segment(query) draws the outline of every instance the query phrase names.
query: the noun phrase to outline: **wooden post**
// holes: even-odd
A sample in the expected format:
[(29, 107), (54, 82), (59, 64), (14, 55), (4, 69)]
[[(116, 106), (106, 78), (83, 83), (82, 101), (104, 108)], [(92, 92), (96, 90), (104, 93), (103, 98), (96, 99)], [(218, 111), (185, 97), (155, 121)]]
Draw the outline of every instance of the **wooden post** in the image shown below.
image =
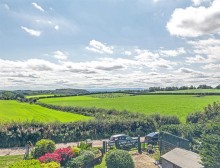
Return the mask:
[(107, 150), (106, 148), (107, 146), (107, 142), (105, 141), (103, 141), (103, 154), (105, 154)]
[(138, 135), (138, 153), (141, 154), (142, 153), (141, 148), (140, 135)]

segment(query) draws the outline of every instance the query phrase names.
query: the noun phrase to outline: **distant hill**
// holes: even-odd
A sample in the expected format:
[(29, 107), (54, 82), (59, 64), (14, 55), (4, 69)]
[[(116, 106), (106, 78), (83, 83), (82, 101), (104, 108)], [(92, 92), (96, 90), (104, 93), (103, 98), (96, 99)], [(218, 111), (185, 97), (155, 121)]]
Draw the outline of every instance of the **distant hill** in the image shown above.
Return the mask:
[(5, 93), (7, 93), (7, 96), (10, 92), (10, 97), (12, 97), (11, 94), (15, 95), (19, 94), (17, 95), (26, 95), (24, 96), (31, 95), (39, 95), (43, 94), (60, 95), (81, 95), (90, 94), (90, 92), (86, 90), (82, 89), (74, 89), (66, 88), (68, 89), (64, 89), (48, 90), (23, 90), (7, 91), (3, 91), (0, 93), (0, 97), (3, 96), (3, 92), (5, 96)]

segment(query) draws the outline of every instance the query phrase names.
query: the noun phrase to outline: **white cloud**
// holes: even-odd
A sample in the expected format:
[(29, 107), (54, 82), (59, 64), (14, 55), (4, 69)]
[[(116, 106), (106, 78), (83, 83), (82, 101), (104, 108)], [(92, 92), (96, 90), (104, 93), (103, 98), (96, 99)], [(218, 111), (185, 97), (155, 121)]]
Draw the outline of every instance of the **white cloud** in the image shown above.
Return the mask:
[(55, 25), (54, 28), (55, 30), (59, 30), (59, 26), (57, 25)]
[(159, 0), (153, 0), (153, 2), (157, 3)]
[(213, 70), (211, 71), (220, 70), (220, 64), (214, 64), (213, 63), (205, 65), (201, 68), (208, 70)]
[(91, 51), (94, 52), (102, 54), (113, 54), (113, 47), (111, 46), (107, 46), (104, 44), (100, 42), (95, 40), (91, 40), (89, 44), (90, 45), (86, 47), (86, 49)]
[(172, 61), (161, 58), (160, 59), (161, 55), (160, 54), (156, 52), (156, 53), (148, 51), (149, 50), (143, 50), (137, 49), (135, 50), (138, 55), (136, 56), (135, 57), (135, 58), (139, 63), (141, 65), (149, 68), (154, 71), (158, 70), (159, 68), (168, 69), (173, 69), (173, 66), (176, 66), (177, 64), (176, 62), (172, 62)]
[(206, 62), (207, 59), (201, 56), (202, 55), (197, 55), (194, 57), (187, 57), (186, 60), (187, 63), (202, 63)]
[(132, 55), (131, 51), (124, 51), (124, 54), (129, 56)]
[(40, 36), (42, 32), (40, 31), (27, 28), (28, 27), (21, 26), (21, 30), (22, 29), (30, 35), (33, 36), (39, 37)]
[(186, 62), (191, 63), (213, 63), (217, 61), (220, 61), (220, 39), (212, 38), (208, 38), (210, 39), (200, 40), (191, 41), (187, 42), (193, 47), (193, 52), (195, 55), (195, 57), (187, 57), (187, 58)]
[(38, 10), (42, 12), (46, 11), (41, 7), (41, 6), (34, 2), (32, 3), (33, 7), (34, 7)]
[(59, 60), (66, 60), (67, 58), (67, 54), (66, 54), (61, 51), (57, 50), (58, 51), (53, 52), (53, 56)]
[(175, 57), (179, 55), (184, 54), (186, 53), (185, 49), (182, 47), (179, 48), (175, 50), (161, 50), (159, 51), (161, 55), (171, 57)]
[(204, 6), (197, 7), (188, 7), (184, 9), (180, 8), (176, 9), (175, 10), (172, 15), (171, 18), (167, 24), (167, 28), (171, 35), (173, 35), (185, 37), (196, 37), (200, 36), (205, 35), (220, 33), (220, 1), (218, 0), (214, 0), (210, 7), (202, 7)]
[(195, 6), (199, 6), (201, 4), (203, 4), (201, 3), (205, 0), (192, 0), (192, 1)]
[(198, 6), (201, 5), (206, 2), (210, 2), (214, 0), (192, 0), (194, 6)]

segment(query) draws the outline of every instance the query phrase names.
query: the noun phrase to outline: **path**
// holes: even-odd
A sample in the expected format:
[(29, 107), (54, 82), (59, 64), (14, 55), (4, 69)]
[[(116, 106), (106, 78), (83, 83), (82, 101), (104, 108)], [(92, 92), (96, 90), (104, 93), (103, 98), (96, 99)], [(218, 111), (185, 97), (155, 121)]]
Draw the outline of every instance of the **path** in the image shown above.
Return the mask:
[[(13, 155), (23, 155), (25, 152), (25, 147), (14, 147), (12, 148), (0, 148), (0, 156)], [(77, 142), (73, 142), (71, 143), (62, 143), (56, 144), (56, 148), (58, 148), (56, 149), (70, 146), (72, 147), (73, 146), (77, 146)], [(96, 147), (102, 146), (102, 141), (104, 140), (94, 140), (93, 142), (93, 146)]]
[[(13, 155), (24, 155), (25, 151), (25, 147), (13, 147), (11, 148), (0, 148), (0, 156)], [(58, 148), (56, 149), (70, 146), (72, 147), (73, 146), (77, 146), (77, 142), (72, 142), (70, 143), (62, 143), (56, 144), (56, 148)], [(107, 141), (107, 139), (103, 139), (103, 140), (93, 140), (92, 143), (94, 147), (102, 147), (102, 141), (104, 141), (104, 140)], [(144, 137), (141, 137), (141, 141), (144, 141)]]
[(154, 161), (154, 159), (147, 155), (146, 152), (141, 154), (140, 154), (136, 152), (132, 153), (130, 154), (132, 154), (132, 158), (133, 158), (135, 164), (135, 168), (158, 168), (158, 166), (157, 166), (153, 163)]

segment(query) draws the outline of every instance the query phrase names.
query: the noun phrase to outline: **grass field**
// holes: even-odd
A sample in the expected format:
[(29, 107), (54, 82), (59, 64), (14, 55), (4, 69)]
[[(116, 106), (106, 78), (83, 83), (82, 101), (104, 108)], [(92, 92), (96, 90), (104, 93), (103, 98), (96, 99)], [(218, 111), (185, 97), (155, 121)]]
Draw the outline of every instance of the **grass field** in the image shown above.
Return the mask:
[(43, 94), (41, 95), (30, 95), (25, 97), (28, 98), (38, 98), (47, 97), (51, 96), (51, 97), (56, 95), (52, 94)]
[(16, 155), (14, 156), (0, 156), (0, 168), (8, 168), (8, 167), (10, 164), (15, 162), (18, 161), (22, 160), (24, 156), (22, 155)]
[(206, 106), (213, 103), (214, 101), (219, 102), (220, 100), (220, 96), (209, 96), (199, 97), (187, 95), (142, 95), (140, 96), (128, 96), (113, 98), (96, 98), (89, 96), (75, 96), (71, 97), (53, 98), (41, 99), (40, 102), (57, 105), (66, 106), (71, 106), (92, 107), (110, 109), (116, 109), (121, 111), (126, 110), (133, 112), (141, 112), (149, 115), (157, 113), (163, 115), (175, 115), (179, 117), (181, 121), (185, 121), (187, 114), (197, 111), (202, 110)]
[(53, 110), (39, 106), (40, 105), (33, 105), (26, 103), (20, 103), (16, 101), (12, 100), (0, 100), (0, 123), (3, 122), (8, 122), (13, 121), (20, 122), (27, 121), (31, 121), (52, 122), (58, 121), (63, 122), (68, 122), (81, 120), (85, 120), (89, 119), (88, 117), (81, 115)]
[[(169, 91), (158, 91), (155, 93), (220, 93), (220, 89), (190, 89), (188, 90), (183, 90)], [(151, 92), (154, 93), (156, 92)]]

